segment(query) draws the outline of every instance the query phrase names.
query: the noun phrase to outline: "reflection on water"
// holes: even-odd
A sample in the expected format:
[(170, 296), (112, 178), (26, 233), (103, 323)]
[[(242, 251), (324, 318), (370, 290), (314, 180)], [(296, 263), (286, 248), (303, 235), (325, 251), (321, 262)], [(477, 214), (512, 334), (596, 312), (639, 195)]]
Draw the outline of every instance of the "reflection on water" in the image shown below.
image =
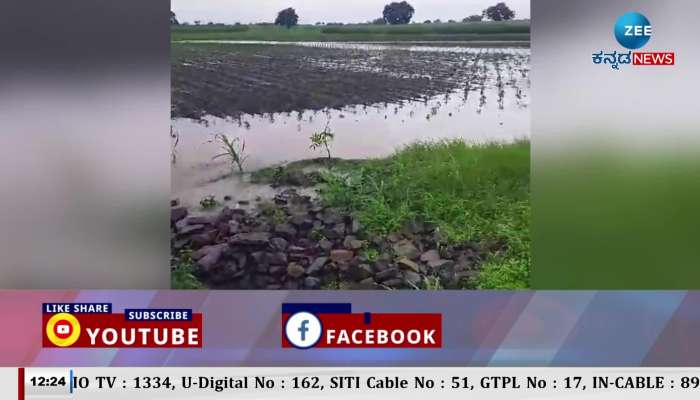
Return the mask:
[[(499, 43), (492, 41), (480, 42), (470, 41), (460, 42), (456, 41), (438, 42), (433, 41), (427, 42), (416, 41), (414, 42), (325, 42), (303, 41), (266, 41), (244, 40), (179, 40), (174, 43), (203, 44), (222, 44), (245, 45), (278, 45), (297, 46), (319, 48), (353, 50), (381, 51), (388, 50), (405, 50), (417, 52), (441, 52), (472, 53), (480, 51), (482, 48), (492, 46)], [(506, 52), (516, 52), (522, 50), (521, 48), (503, 48), (502, 50)], [(512, 45), (522, 43), (523, 46), (530, 45), (528, 41), (521, 42), (516, 41), (512, 42), (504, 42)]]
[(425, 102), (351, 107), (341, 110), (314, 111), (270, 114), (262, 116), (247, 115), (237, 119), (206, 118), (202, 121), (175, 119), (172, 123), (179, 137), (176, 149), (177, 160), (172, 169), (172, 192), (184, 203), (196, 203), (204, 196), (211, 194), (219, 196), (230, 195), (237, 199), (251, 200), (257, 196), (266, 197), (274, 193), (273, 189), (248, 184), (246, 179), (218, 179), (231, 172), (231, 165), (225, 160), (212, 158), (221, 152), (220, 144), (213, 139), (215, 134), (222, 133), (245, 141), (248, 158), (244, 167), (249, 171), (283, 162), (323, 156), (321, 152), (311, 150), (309, 137), (312, 133), (323, 130), (327, 122), (335, 135), (331, 148), (334, 157), (351, 158), (382, 157), (405, 145), (416, 141), (461, 138), (474, 142), (493, 141), (508, 141), (529, 136), (529, 115), (525, 96), (516, 97), (515, 89), (504, 89), (510, 95), (502, 96), (499, 104), (498, 88), (486, 90), (484, 99), (478, 92), (465, 98), (463, 92), (435, 97)]
[[(221, 152), (220, 144), (213, 139), (217, 133), (239, 138), (245, 142), (246, 170), (250, 171), (280, 163), (323, 156), (322, 152), (310, 149), (310, 137), (312, 133), (322, 131), (327, 123), (335, 136), (331, 148), (334, 157), (351, 158), (383, 157), (406, 145), (417, 141), (459, 138), (474, 142), (505, 141), (529, 137), (529, 50), (520, 48), (508, 49), (480, 49), (457, 47), (464, 55), (455, 57), (470, 57), (471, 51), (475, 55), (466, 72), (468, 79), (461, 80), (456, 91), (422, 100), (409, 101), (398, 104), (377, 104), (370, 106), (352, 106), (339, 110), (325, 110), (255, 115), (244, 115), (238, 118), (206, 117), (200, 121), (181, 118), (172, 120), (173, 130), (177, 133), (176, 160), (172, 168), (172, 193), (186, 205), (196, 205), (202, 197), (213, 194), (219, 198), (228, 195), (237, 200), (252, 200), (256, 197), (270, 197), (276, 190), (265, 186), (249, 184), (249, 176), (231, 175), (231, 165), (224, 159), (211, 160)], [(361, 46), (380, 50), (388, 45), (349, 43), (295, 43), (299, 45)], [(405, 46), (412, 51), (455, 51), (454, 47)], [(360, 63), (354, 68), (368, 68)], [(333, 65), (326, 65), (325, 69), (333, 69)]]

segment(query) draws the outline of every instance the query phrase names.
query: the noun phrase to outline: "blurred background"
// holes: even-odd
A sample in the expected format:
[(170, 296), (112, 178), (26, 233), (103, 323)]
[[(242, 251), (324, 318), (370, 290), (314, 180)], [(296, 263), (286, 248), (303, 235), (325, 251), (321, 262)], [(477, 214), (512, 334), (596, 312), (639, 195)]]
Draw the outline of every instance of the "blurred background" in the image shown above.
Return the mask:
[[(697, 96), (700, 90), (700, 48), (696, 29), (700, 3), (689, 0), (659, 1), (602, 0), (586, 1), (532, 0), (532, 24), (533, 248), (533, 289), (700, 289), (700, 117)], [(608, 65), (593, 65), (592, 53), (626, 50), (614, 39), (613, 28), (618, 17), (629, 11), (641, 12), (650, 20), (653, 32), (650, 41), (639, 51), (675, 51), (676, 66), (641, 66), (623, 65), (616, 71)]]
[(2, 130), (0, 137), (0, 256), (0, 288), (167, 288), (169, 284), (169, 112), (169, 0), (96, 0), (28, 1), (10, 0), (0, 3), (0, 118)]

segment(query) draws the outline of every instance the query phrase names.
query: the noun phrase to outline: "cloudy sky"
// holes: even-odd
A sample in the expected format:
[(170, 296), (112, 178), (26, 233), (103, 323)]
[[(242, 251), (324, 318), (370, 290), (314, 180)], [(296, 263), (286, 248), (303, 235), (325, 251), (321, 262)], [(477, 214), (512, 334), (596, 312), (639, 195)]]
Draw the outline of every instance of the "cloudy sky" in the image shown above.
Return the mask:
[[(300, 23), (314, 23), (318, 21), (333, 22), (364, 22), (381, 16), (384, 5), (395, 0), (201, 0), (171, 0), (171, 7), (181, 22), (192, 22), (196, 20), (229, 23), (272, 22), (279, 10), (289, 7), (294, 7), (300, 17)], [(415, 9), (414, 21), (418, 21), (440, 19), (444, 21), (451, 19), (460, 20), (468, 15), (480, 14), (482, 10), (500, 1), (504, 1), (516, 14), (516, 18), (530, 18), (530, 0), (411, 0), (407, 0)]]

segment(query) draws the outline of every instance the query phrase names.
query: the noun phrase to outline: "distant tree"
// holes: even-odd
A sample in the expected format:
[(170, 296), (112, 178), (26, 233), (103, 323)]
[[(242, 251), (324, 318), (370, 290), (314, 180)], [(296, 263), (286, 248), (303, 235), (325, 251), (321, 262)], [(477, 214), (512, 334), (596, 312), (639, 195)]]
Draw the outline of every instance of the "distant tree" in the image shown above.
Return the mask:
[(422, 23), (427, 24), (431, 24), (432, 22), (432, 21), (428, 19), (429, 20), (426, 20)]
[(433, 20), (434, 25), (435, 24), (439, 24), (443, 22), (439, 19), (437, 19)]
[(483, 15), (478, 15), (474, 14), (476, 15), (472, 15), (463, 19), (462, 22), (479, 22), (483, 20)]
[(386, 24), (386, 20), (385, 22), (384, 18), (378, 18), (371, 21), (371, 24), (378, 25), (384, 25)]
[(385, 6), (383, 13), (383, 19), (388, 23), (393, 25), (404, 24), (408, 24), (413, 16), (415, 10), (410, 4), (405, 1), (399, 2), (393, 2)]
[(447, 23), (451, 23), (452, 25), (452, 23), (456, 23), (456, 21), (452, 19), (451, 19), (447, 21), (449, 22)]
[(175, 13), (171, 11), (170, 14), (170, 24), (173, 25), (178, 25), (180, 24), (176, 17), (176, 15)]
[(495, 5), (490, 7), (483, 11), (483, 15), (488, 18), (494, 21), (504, 21), (511, 20), (515, 17), (515, 13), (503, 2), (500, 2)]
[(277, 17), (274, 23), (276, 25), (285, 26), (288, 28), (298, 25), (298, 18), (299, 18), (294, 9), (290, 7), (279, 12)]

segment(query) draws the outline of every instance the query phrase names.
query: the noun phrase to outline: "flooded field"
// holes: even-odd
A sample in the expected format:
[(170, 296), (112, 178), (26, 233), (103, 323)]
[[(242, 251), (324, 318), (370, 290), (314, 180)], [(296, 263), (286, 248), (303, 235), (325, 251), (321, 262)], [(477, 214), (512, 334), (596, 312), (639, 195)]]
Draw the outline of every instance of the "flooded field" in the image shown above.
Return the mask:
[(349, 158), (383, 157), (404, 145), (417, 141), (459, 137), (473, 142), (506, 141), (529, 137), (529, 49), (520, 47), (471, 47), (459, 45), (331, 43), (302, 42), (292, 44), (190, 43), (173, 45), (173, 162), (172, 194), (188, 206), (195, 206), (203, 196), (212, 195), (250, 201), (259, 196), (272, 196), (276, 190), (267, 186), (250, 184), (246, 175), (231, 175), (231, 164), (225, 160), (212, 160), (220, 151), (220, 144), (214, 140), (215, 135), (222, 134), (245, 142), (247, 159), (244, 168), (249, 171), (281, 163), (322, 156), (321, 152), (310, 149), (310, 135), (328, 126), (335, 135), (331, 148), (334, 157)]

